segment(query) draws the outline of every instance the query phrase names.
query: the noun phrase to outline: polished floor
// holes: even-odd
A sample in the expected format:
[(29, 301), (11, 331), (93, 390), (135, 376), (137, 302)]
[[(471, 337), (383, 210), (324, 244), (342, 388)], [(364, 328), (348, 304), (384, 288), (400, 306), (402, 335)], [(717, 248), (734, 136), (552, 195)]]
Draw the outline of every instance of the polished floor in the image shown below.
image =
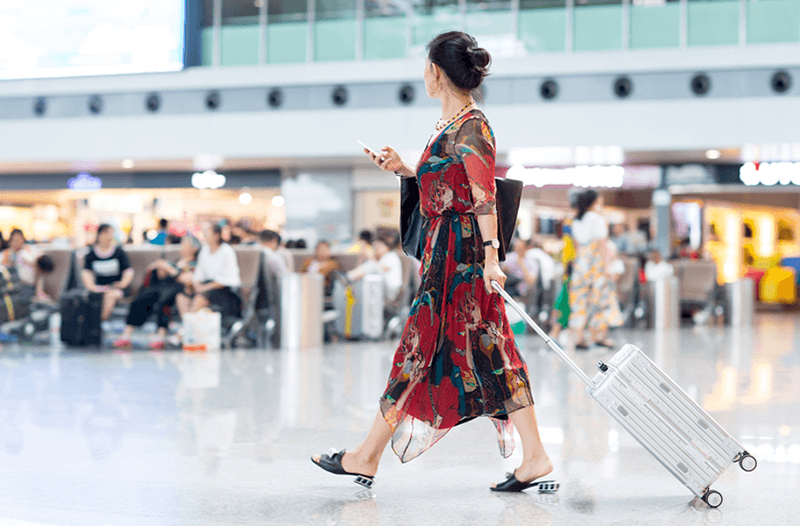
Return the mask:
[[(370, 425), (388, 373), (393, 347), (392, 343), (351, 343), (331, 345), (317, 351), (241, 350), (212, 353), (154, 352), (81, 352), (4, 343), (0, 353), (0, 526), (63, 525), (87, 526), (212, 525), (542, 525), (691, 525), (695, 524), (762, 525), (796, 524), (797, 497), (800, 493), (800, 315), (759, 315), (753, 328), (701, 327), (666, 332), (620, 331), (614, 337), (642, 348), (758, 458), (758, 470), (747, 474), (734, 465), (713, 485), (726, 499), (718, 510), (696, 500), (587, 395), (578, 381), (533, 335), (518, 338), (530, 369), (542, 435), (562, 488), (557, 495), (491, 493), (487, 487), (519, 463), (519, 451), (506, 461), (498, 454), (493, 427), (483, 419), (455, 429), (419, 459), (402, 465), (388, 449), (373, 491), (362, 491), (350, 479), (326, 474), (307, 460), (312, 453), (357, 445)], [(575, 356), (587, 372), (612, 353), (597, 349)]]

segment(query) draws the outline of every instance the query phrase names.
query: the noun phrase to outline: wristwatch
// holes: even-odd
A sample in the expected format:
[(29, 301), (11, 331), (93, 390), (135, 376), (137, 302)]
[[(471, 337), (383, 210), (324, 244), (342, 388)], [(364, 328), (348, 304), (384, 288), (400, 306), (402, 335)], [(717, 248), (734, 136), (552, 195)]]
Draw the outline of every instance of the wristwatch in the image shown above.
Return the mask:
[(499, 251), (500, 245), (500, 244), (499, 240), (495, 238), (484, 242), (483, 245), (484, 247), (491, 246), (495, 249)]

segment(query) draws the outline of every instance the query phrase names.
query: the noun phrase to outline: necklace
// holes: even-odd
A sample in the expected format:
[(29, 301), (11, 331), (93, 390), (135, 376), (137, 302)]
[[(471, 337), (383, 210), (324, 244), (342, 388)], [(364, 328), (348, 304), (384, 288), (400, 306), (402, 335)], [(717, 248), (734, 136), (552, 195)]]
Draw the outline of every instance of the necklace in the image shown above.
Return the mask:
[(442, 130), (448, 126), (458, 118), (471, 106), (476, 103), (474, 100), (471, 100), (460, 110), (450, 119), (446, 122), (443, 123), (441, 119), (438, 120), (434, 128), (438, 131)]

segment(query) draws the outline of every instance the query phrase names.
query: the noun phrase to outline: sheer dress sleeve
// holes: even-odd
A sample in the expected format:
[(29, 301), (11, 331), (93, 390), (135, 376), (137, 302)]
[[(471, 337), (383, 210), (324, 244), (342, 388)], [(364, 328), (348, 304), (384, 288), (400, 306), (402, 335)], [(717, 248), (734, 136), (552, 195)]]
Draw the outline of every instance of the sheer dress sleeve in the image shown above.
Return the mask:
[(474, 208), (474, 214), (479, 215), (496, 214), (495, 193), (495, 150), (494, 137), (491, 129), (486, 122), (478, 118), (472, 118), (463, 123), (456, 137), (455, 149), (459, 159), (463, 164), (468, 177)]

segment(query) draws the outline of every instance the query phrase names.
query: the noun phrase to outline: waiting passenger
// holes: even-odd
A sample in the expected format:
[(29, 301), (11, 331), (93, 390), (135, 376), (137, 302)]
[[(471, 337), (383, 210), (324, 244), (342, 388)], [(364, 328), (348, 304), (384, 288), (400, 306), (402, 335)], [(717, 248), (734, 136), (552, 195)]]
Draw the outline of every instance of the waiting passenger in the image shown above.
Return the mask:
[(146, 270), (149, 276), (149, 283), (140, 290), (130, 307), (125, 328), (121, 336), (114, 343), (115, 347), (128, 347), (132, 345), (131, 338), (135, 327), (141, 327), (152, 314), (156, 314), (158, 330), (155, 337), (150, 343), (150, 349), (164, 349), (170, 318), (169, 309), (176, 305), (176, 298), (178, 294), (191, 286), (200, 244), (198, 240), (192, 236), (185, 236), (182, 241), (180, 247), (180, 259), (175, 263), (160, 259), (148, 266)]
[(350, 254), (355, 254), (359, 255), (359, 264), (371, 259), (374, 259), (373, 238), (372, 232), (368, 230), (362, 230), (359, 235), (358, 239), (355, 244), (350, 247), (347, 252)]
[(320, 273), (325, 279), (324, 292), (325, 296), (331, 296), (333, 289), (333, 273), (337, 270), (339, 265), (331, 256), (331, 246), (328, 241), (322, 240), (317, 243), (314, 257), (306, 260), (302, 265), (301, 272)]
[(159, 229), (156, 235), (150, 242), (151, 244), (158, 245), (166, 245), (169, 233), (168, 230), (168, 221), (162, 217), (159, 222)]
[(53, 260), (48, 256), (44, 256), (34, 247), (28, 244), (24, 235), (20, 229), (13, 229), (10, 235), (8, 246), (2, 253), (0, 260), (0, 265), (9, 268), (16, 268), (21, 284), (31, 288), (30, 297), (35, 296), (37, 300), (49, 303), (53, 301), (44, 291), (44, 275), (53, 271)]
[(659, 250), (651, 250), (649, 258), (644, 267), (645, 278), (648, 282), (652, 282), (668, 278), (674, 275), (674, 269), (672, 265), (666, 261), (664, 261)]
[(347, 277), (352, 281), (361, 280), (366, 274), (376, 274), (382, 276), (385, 289), (385, 303), (390, 304), (396, 300), (403, 283), (402, 261), (396, 250), (396, 236), (385, 234), (373, 243), (375, 258), (367, 261), (347, 273)]
[(272, 230), (266, 229), (260, 232), (259, 237), (260, 245), (264, 253), (267, 266), (278, 278), (288, 272), (288, 267), (286, 258), (280, 249), (281, 238), (279, 234)]
[(95, 243), (90, 249), (84, 260), (84, 268), (82, 274), (82, 278), (85, 288), (90, 291), (103, 294), (101, 320), (108, 320), (113, 312), (115, 305), (130, 293), (130, 286), (134, 277), (134, 271), (131, 267), (129, 259), (125, 251), (114, 241), (113, 227), (108, 224), (101, 224), (98, 228)]
[(233, 290), (241, 286), (241, 282), (237, 257), (233, 248), (222, 240), (222, 228), (216, 224), (205, 230), (207, 244), (203, 246), (199, 253), (190, 292), (182, 292), (177, 295), (176, 302), (181, 312), (196, 312), (204, 308), (213, 306), (224, 315), (239, 316), (241, 311), (241, 300)]

